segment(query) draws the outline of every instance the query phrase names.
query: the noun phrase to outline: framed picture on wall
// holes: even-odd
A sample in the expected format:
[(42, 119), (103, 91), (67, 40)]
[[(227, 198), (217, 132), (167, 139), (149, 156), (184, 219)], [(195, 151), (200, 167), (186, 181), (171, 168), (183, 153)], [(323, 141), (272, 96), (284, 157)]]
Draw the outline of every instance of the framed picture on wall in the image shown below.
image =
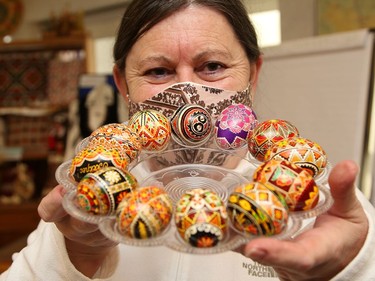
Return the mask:
[(318, 34), (324, 34), (347, 31), (366, 28), (375, 28), (375, 1), (371, 0), (317, 0), (317, 26)]

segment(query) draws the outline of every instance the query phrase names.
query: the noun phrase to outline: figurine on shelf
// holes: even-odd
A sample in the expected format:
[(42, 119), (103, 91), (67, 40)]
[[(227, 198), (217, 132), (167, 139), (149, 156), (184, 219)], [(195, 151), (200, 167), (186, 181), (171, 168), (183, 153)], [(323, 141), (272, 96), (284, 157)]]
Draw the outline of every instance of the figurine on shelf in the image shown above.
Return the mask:
[(43, 37), (46, 38), (62, 37), (75, 36), (82, 36), (85, 32), (84, 20), (84, 16), (83, 12), (72, 12), (68, 9), (65, 9), (58, 15), (55, 14), (55, 12), (51, 12), (50, 18), (45, 24), (45, 29), (43, 32)]
[(14, 173), (12, 181), (9, 183), (10, 187), (10, 193), (5, 195), (0, 195), (0, 203), (7, 204), (20, 204), (26, 201), (31, 199), (34, 194), (35, 188), (34, 179), (27, 164), (20, 162), (15, 166), (13, 171)]

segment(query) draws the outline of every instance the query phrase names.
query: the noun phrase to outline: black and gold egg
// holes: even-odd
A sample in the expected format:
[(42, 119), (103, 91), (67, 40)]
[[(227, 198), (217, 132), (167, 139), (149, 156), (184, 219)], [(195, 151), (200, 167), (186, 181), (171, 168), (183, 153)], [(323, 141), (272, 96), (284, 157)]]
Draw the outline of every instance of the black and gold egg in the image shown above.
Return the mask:
[(137, 179), (129, 172), (115, 167), (106, 167), (95, 172), (86, 174), (80, 181), (77, 186), (77, 192), (76, 194), (77, 204), (80, 209), (88, 213), (96, 215), (113, 215), (119, 203), (126, 194), (138, 187)]

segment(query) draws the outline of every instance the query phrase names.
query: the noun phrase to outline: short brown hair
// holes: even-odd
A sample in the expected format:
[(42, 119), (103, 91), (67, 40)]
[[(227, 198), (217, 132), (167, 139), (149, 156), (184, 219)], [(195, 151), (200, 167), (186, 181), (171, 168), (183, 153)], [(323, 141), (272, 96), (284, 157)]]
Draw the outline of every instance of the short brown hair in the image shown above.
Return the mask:
[(245, 50), (250, 62), (254, 62), (260, 57), (260, 51), (258, 45), (256, 33), (245, 8), (241, 0), (133, 0), (127, 8), (124, 14), (118, 30), (113, 52), (115, 63), (120, 70), (124, 70), (126, 58), (132, 47), (141, 36), (155, 25), (175, 12), (194, 4), (212, 8), (224, 15), (232, 27), (240, 43)]

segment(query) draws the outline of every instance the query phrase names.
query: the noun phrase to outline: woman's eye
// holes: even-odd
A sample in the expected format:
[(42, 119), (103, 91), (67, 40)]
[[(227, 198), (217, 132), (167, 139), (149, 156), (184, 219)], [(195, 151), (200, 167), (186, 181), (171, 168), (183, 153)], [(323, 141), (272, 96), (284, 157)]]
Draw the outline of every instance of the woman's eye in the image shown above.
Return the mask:
[(225, 67), (223, 64), (215, 62), (210, 62), (208, 63), (204, 63), (206, 64), (202, 65), (200, 69), (198, 69), (198, 71), (204, 73), (202, 74), (210, 75), (217, 74), (221, 72), (221, 71), (225, 69)]
[(170, 74), (170, 71), (168, 69), (162, 68), (156, 68), (148, 70), (145, 73), (146, 76), (149, 76), (157, 78), (161, 78), (166, 76)]

